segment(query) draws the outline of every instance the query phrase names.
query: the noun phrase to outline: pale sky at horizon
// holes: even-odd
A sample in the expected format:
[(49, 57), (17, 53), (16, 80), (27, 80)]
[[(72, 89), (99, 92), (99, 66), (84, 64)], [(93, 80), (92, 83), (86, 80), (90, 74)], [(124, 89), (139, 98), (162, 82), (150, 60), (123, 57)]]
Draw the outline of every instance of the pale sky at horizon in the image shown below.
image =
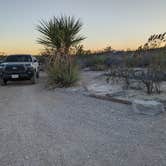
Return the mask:
[(140, 45), (146, 42), (147, 38), (151, 35), (155, 33), (161, 33), (166, 32), (166, 0), (96, 0), (86, 0), (82, 1), (74, 0), (0, 0), (0, 52), (4, 52), (8, 54), (21, 53), (28, 53), (37, 54), (42, 50), (42, 46), (37, 44), (36, 40), (39, 35), (35, 28), (35, 27), (40, 19), (48, 19), (54, 16), (59, 16), (60, 14), (64, 14), (74, 16), (81, 19), (84, 24), (83, 29), (81, 33), (88, 38), (83, 42), (85, 48), (94, 50), (95, 49), (101, 49), (109, 45), (110, 45), (115, 49), (125, 49), (129, 48), (134, 49)]

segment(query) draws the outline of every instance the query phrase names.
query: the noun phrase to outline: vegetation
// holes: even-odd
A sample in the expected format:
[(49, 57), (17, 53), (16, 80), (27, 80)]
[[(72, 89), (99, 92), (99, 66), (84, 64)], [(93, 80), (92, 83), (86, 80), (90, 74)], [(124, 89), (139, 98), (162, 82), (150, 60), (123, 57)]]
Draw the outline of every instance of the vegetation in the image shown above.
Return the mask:
[[(161, 87), (160, 85), (162, 81), (165, 81), (166, 63), (166, 49), (160, 48), (160, 47), (165, 41), (166, 32), (163, 34), (153, 35), (149, 38), (147, 43), (143, 46), (139, 47), (135, 52), (131, 51), (127, 51), (123, 56), (112, 56), (113, 52), (111, 46), (107, 47), (102, 52), (98, 53), (92, 53), (84, 49), (83, 45), (77, 45), (85, 38), (78, 35), (82, 27), (82, 24), (79, 19), (77, 20), (72, 17), (62, 16), (58, 18), (55, 17), (47, 22), (41, 21), (37, 28), (42, 35), (38, 42), (46, 47), (46, 53), (50, 58), (48, 72), (50, 82), (56, 84), (56, 86), (65, 87), (73, 85), (77, 81), (79, 77), (78, 71), (78, 67), (71, 57), (70, 55), (74, 54), (77, 55), (76, 62), (84, 67), (88, 67), (92, 70), (107, 70), (107, 81), (112, 80), (122, 80), (125, 84), (125, 89), (130, 87), (131, 80), (135, 80), (140, 82), (145, 86), (147, 94), (157, 93), (161, 93)], [(135, 68), (142, 68), (138, 70)], [(129, 53), (131, 55), (126, 55)]]
[[(127, 55), (123, 58), (121, 59), (125, 62), (120, 64), (116, 65), (116, 63), (110, 66), (110, 69), (108, 74), (107, 75), (107, 80), (121, 80), (125, 82), (125, 87), (129, 87), (131, 80), (135, 80), (142, 83), (143, 86), (146, 90), (147, 94), (157, 93), (161, 93), (161, 83), (162, 81), (166, 81), (166, 48), (164, 47), (161, 48), (159, 47), (163, 41), (165, 43), (164, 36), (166, 33), (163, 34), (159, 35), (152, 35), (148, 40), (148, 47), (145, 48), (147, 49), (141, 47), (131, 55)], [(160, 48), (155, 48), (158, 47)]]
[(77, 46), (81, 41), (85, 39), (84, 37), (79, 35), (79, 33), (83, 25), (80, 20), (81, 19), (76, 19), (73, 17), (62, 16), (60, 17), (53, 17), (51, 20), (47, 21), (42, 20), (38, 26), (37, 25), (37, 30), (42, 34), (40, 38), (38, 39), (38, 43), (44, 45), (46, 48), (47, 52), (49, 56), (49, 63), (50, 65), (49, 70), (49, 74), (50, 78), (54, 83), (59, 85), (60, 86), (70, 86), (78, 80), (78, 69), (73, 62), (70, 55), (72, 53), (70, 52), (72, 48)]
[(91, 70), (102, 71), (102, 70), (106, 70), (108, 67), (107, 68), (108, 57), (104, 55), (99, 56), (97, 55), (80, 55), (76, 57), (77, 61), (78, 64), (83, 68), (87, 68), (87, 67), (91, 69)]
[(156, 34), (152, 35), (148, 38), (148, 42), (144, 44), (145, 45), (141, 48), (146, 50), (149, 49), (153, 49), (162, 47), (166, 46), (166, 32), (162, 34)]
[(105, 48), (104, 49), (105, 52), (109, 52), (112, 51), (112, 47), (110, 46), (108, 46)]
[(159, 71), (155, 68), (147, 68), (149, 69), (145, 70), (142, 71), (140, 76), (139, 77), (139, 78), (145, 86), (147, 94), (152, 94), (153, 92), (158, 93), (162, 92), (161, 91), (160, 85), (163, 80), (162, 75), (161, 77), (161, 72)]
[(56, 86), (57, 87), (66, 87), (70, 86), (74, 84), (78, 81), (79, 77), (78, 66), (73, 62), (72, 61), (72, 65), (68, 63), (65, 62), (67, 61), (63, 61), (58, 59), (55, 62), (54, 60), (54, 64), (53, 64), (49, 67), (48, 68), (49, 83), (52, 85), (52, 84)]
[(41, 38), (38, 39), (38, 43), (42, 44), (43, 45), (50, 50), (55, 53), (51, 55), (53, 60), (62, 56), (64, 56), (71, 57), (69, 56), (70, 52), (70, 49), (74, 46), (75, 46), (83, 40), (86, 39), (78, 34), (80, 31), (83, 25), (79, 19), (77, 20), (73, 17), (62, 16), (60, 17), (53, 17), (53, 19), (46, 21), (42, 20), (38, 26), (37, 25), (37, 30), (42, 34)]
[(89, 58), (87, 62), (86, 62), (88, 67), (89, 67), (93, 70), (98, 70), (96, 71), (105, 70), (106, 69), (106, 65), (107, 61), (108, 58), (105, 56), (94, 56), (90, 58)]
[(73, 50), (74, 50), (74, 54), (78, 56), (86, 55), (90, 55), (91, 53), (91, 51), (89, 50), (85, 50), (83, 45), (77, 45), (79, 46), (75, 46)]

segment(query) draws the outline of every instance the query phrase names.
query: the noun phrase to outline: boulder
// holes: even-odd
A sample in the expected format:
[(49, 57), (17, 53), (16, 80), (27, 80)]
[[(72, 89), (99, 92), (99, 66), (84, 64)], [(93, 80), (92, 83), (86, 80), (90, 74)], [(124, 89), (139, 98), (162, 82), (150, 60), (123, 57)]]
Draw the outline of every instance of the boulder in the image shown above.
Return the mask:
[(134, 112), (141, 114), (150, 115), (157, 115), (165, 111), (164, 106), (162, 103), (156, 101), (152, 101), (138, 100), (134, 100), (132, 103), (133, 108)]

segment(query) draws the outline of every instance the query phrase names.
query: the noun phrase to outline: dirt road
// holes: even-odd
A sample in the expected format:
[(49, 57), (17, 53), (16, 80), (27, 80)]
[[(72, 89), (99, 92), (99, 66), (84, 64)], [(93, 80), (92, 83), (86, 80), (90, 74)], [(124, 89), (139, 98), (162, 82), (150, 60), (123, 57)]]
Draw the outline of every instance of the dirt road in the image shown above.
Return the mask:
[(46, 90), (42, 82), (45, 79), (41, 79), (37, 85), (31, 85), (27, 83), (12, 83), (5, 87), (0, 87), (0, 166), (166, 166), (166, 113), (159, 116), (152, 117), (134, 114), (131, 109), (125, 106), (91, 98), (75, 93), (66, 92), (62, 90), (50, 91)]

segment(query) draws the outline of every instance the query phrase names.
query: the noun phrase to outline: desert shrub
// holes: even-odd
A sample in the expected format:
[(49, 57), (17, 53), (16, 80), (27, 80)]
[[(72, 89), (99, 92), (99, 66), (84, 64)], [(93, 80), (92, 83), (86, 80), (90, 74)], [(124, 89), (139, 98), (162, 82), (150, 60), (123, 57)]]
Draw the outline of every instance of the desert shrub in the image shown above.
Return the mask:
[(151, 61), (152, 57), (148, 56), (126, 56), (124, 60), (127, 67), (131, 68), (136, 67), (146, 67), (150, 65), (151, 63)]
[(124, 83), (124, 87), (122, 88), (128, 89), (130, 84), (131, 75), (132, 73), (132, 69), (119, 67), (115, 67), (117, 68), (110, 68), (112, 69), (108, 71), (106, 75), (106, 80), (107, 82), (112, 81), (114, 83), (118, 83), (119, 81), (123, 81)]
[(67, 87), (71, 86), (77, 82), (79, 78), (79, 71), (78, 67), (75, 62), (71, 61), (69, 62), (65, 60), (56, 60), (52, 65), (48, 67), (48, 70), (49, 82), (57, 87)]
[(90, 67), (89, 66), (89, 62), (88, 64), (89, 60), (90, 58), (91, 60), (91, 55), (76, 55), (75, 58), (76, 63), (82, 68)]
[(142, 82), (145, 86), (147, 94), (158, 93), (162, 92), (161, 91), (161, 81), (162, 83), (164, 76), (163, 78), (164, 74), (163, 76), (164, 73), (160, 70), (156, 68), (152, 68), (150, 67), (145, 70), (142, 70), (138, 76), (137, 75), (137, 79), (141, 80)]
[(164, 81), (165, 73), (160, 70), (156, 68), (153, 68), (149, 67), (146, 69), (142, 69), (136, 70), (133, 68), (129, 68), (115, 67), (117, 68), (113, 68), (107, 72), (106, 77), (106, 81), (109, 82), (110, 80), (115, 83), (119, 83), (117, 82), (122, 81), (124, 82), (124, 86), (122, 86), (126, 89), (128, 89), (131, 83), (131, 80), (134, 80), (140, 82), (144, 85), (145, 91), (146, 89), (147, 94), (158, 93), (162, 92), (161, 91), (161, 82)]
[(163, 71), (165, 71), (166, 69), (166, 53), (165, 52), (161, 53), (163, 52), (159, 53), (158, 55), (152, 57), (151, 61), (151, 65), (153, 68), (157, 68)]
[(105, 56), (91, 56), (87, 58), (86, 62), (86, 66), (91, 68), (92, 70), (96, 70), (100, 71), (101, 70), (105, 70), (107, 67), (107, 62), (108, 58)]
[(161, 52), (160, 51), (158, 55), (151, 56), (149, 61), (149, 65), (148, 65), (147, 69), (142, 72), (141, 80), (144, 84), (146, 88), (147, 93), (149, 94), (156, 93), (160, 93), (161, 91), (161, 82), (164, 81), (165, 81), (165, 76), (166, 76), (165, 72), (166, 68), (166, 54), (165, 54)]
[(166, 81), (166, 51), (165, 51), (161, 49), (156, 53), (150, 54), (127, 55), (122, 58), (124, 62), (124, 65), (123, 63), (119, 64), (112, 61), (107, 74), (107, 81), (111, 79), (112, 80), (117, 82), (119, 80), (124, 82), (125, 83), (125, 87), (128, 88), (132, 81), (131, 80), (140, 82), (143, 86), (148, 94), (156, 93), (160, 93), (161, 91), (161, 83), (162, 81)]
[(131, 56), (127, 56), (124, 58), (126, 66), (129, 67), (134, 67), (138, 66), (138, 61), (140, 60), (136, 57)]
[(158, 68), (159, 67), (165, 70), (166, 68), (166, 50), (164, 49), (156, 49), (154, 50), (150, 52), (151, 51), (144, 53), (146, 52), (139, 53), (141, 54), (129, 55), (125, 56), (124, 59), (125, 63), (127, 67), (143, 67), (145, 68), (150, 66), (154, 66)]

